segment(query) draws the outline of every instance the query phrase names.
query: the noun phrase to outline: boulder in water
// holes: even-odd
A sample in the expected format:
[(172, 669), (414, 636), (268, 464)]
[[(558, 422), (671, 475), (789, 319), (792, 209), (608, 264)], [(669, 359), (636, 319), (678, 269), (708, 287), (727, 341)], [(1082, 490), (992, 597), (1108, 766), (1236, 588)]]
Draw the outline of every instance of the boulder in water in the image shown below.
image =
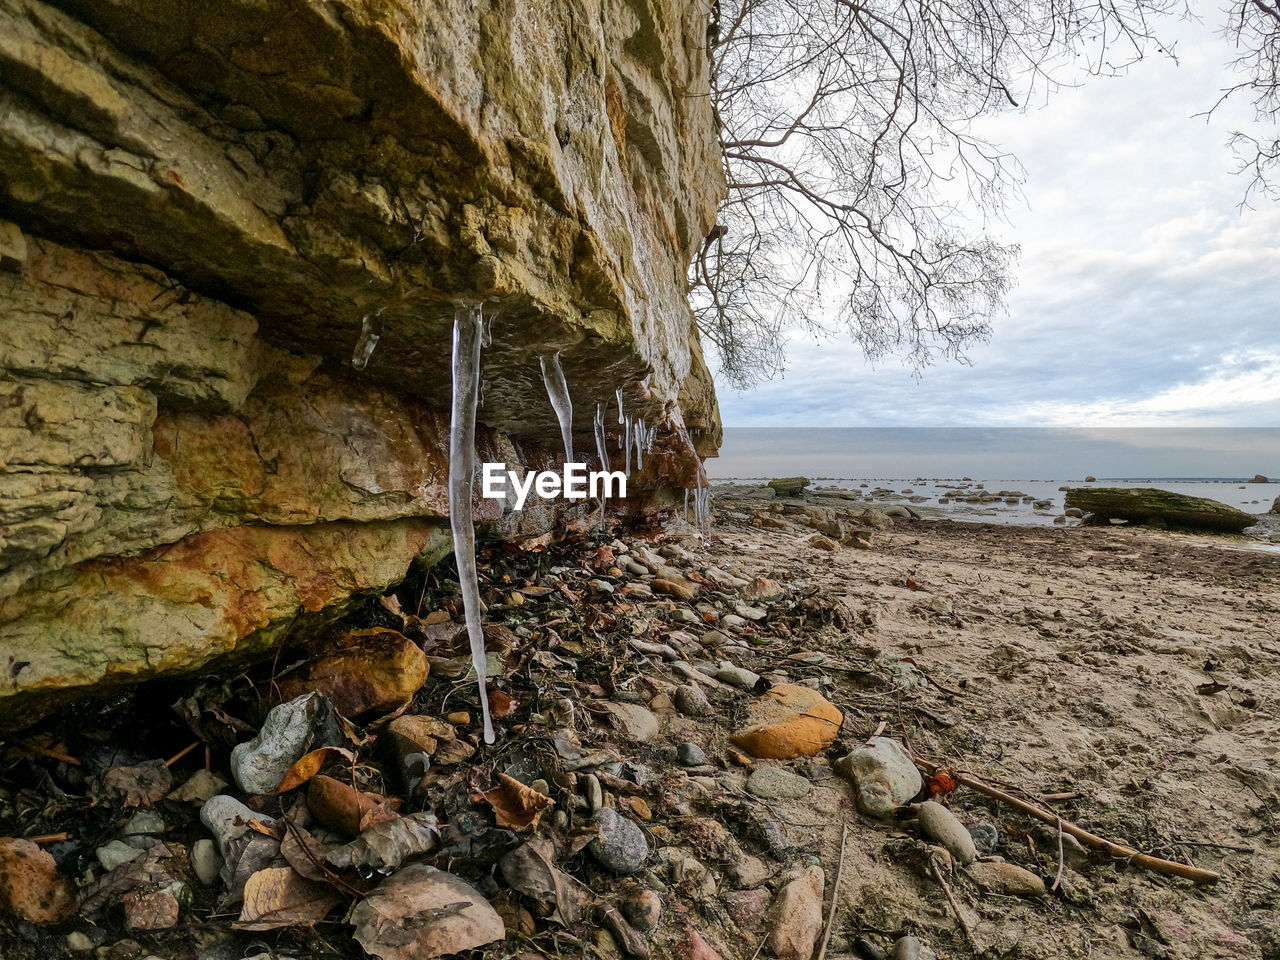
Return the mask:
[(1209, 498), (1193, 497), (1153, 488), (1072, 488), (1067, 491), (1065, 499), (1067, 508), (1076, 508), (1091, 513), (1097, 518), (1126, 520), (1131, 523), (1225, 532), (1238, 532), (1256, 523), (1257, 517)]

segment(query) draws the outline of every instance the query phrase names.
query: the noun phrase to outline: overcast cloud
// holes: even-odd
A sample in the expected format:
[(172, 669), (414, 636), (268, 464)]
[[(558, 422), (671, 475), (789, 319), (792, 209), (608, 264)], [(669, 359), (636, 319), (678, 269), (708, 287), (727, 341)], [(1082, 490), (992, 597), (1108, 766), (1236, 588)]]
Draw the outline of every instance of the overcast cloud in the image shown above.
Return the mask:
[(871, 368), (849, 342), (791, 339), (786, 377), (741, 394), (724, 384), (719, 391), (723, 420), (728, 426), (1095, 426), (1280, 426), (1280, 205), (1263, 200), (1255, 211), (1237, 209), (1247, 182), (1231, 173), (1234, 163), (1224, 141), (1246, 106), (1207, 122), (1192, 115), (1210, 106), (1227, 80), (1225, 43), (1209, 26), (1180, 29), (1179, 66), (1164, 60), (1145, 60), (1125, 78), (1091, 80), (1081, 88), (1059, 92), (1042, 108), (985, 122), (982, 132), (1019, 157), (1027, 170), (1026, 203), (1015, 203), (998, 234), (1023, 246), (1008, 315), (997, 321), (992, 342), (969, 350), (970, 366), (948, 363), (928, 368), (919, 379), (895, 359)]

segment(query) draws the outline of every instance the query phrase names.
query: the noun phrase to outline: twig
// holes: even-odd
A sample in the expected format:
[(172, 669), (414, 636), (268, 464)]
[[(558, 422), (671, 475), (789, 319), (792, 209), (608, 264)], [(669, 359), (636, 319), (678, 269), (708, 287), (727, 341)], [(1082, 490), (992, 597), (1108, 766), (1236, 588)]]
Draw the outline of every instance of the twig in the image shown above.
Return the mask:
[(1040, 798), (1046, 801), (1064, 801), (1078, 798), (1080, 795), (1078, 791), (1063, 792), (1050, 794), (1043, 794)]
[(29, 743), (18, 743), (14, 745), (21, 750), (38, 755), (61, 761), (73, 766), (81, 766), (79, 759), (65, 752), (56, 749), (43, 747)]
[[(1061, 824), (1061, 829), (1087, 845), (1103, 851), (1111, 856), (1160, 874), (1176, 876), (1198, 883), (1214, 883), (1221, 879), (1221, 875), (1216, 872), (1152, 856), (1126, 846), (1112, 842), (1063, 820), (1056, 814), (1008, 794), (969, 774), (953, 772), (952, 777), (955, 782), (1008, 805), (1050, 825)], [(913, 754), (916, 765), (931, 775), (939, 769), (938, 765)]]
[(1062, 821), (1060, 815), (1057, 819), (1058, 859), (1058, 868), (1056, 876), (1051, 888), (1051, 890), (1056, 892), (1060, 885), (1063, 877), (1065, 866), (1064, 837)]
[(1223, 849), (1234, 852), (1249, 854), (1256, 854), (1256, 848), (1238, 845), (1208, 841), (1173, 840), (1159, 845), (1156, 849), (1164, 849), (1171, 846), (1182, 846)]
[(868, 744), (880, 736), (887, 727), (887, 721), (881, 720), (875, 730), (867, 740)]
[(836, 873), (831, 898), (831, 902), (824, 931), (815, 960), (824, 960), (832, 931), (837, 910), (839, 893), (842, 877), (845, 858), (845, 847), (847, 839), (848, 828), (846, 823), (842, 830), (841, 841)]
[(945, 896), (968, 942), (976, 953), (978, 948), (972, 931), (950, 887), (940, 869), (937, 856), (931, 854), (930, 863), (933, 875), (942, 888)]
[(201, 745), (201, 741), (195, 741), (164, 762), (166, 767), (170, 767)]
[(68, 832), (62, 832), (58, 833), (51, 833), (24, 838), (32, 843), (41, 844), (62, 842), (70, 839), (72, 835)]

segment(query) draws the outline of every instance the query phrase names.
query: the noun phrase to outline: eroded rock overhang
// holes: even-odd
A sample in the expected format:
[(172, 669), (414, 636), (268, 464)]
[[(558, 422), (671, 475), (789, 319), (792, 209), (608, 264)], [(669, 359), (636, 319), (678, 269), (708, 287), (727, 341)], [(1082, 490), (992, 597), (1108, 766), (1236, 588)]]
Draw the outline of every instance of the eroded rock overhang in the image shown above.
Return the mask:
[[(541, 381), (538, 356), (558, 350), (574, 401), (577, 442), (592, 450), (591, 414), (621, 386), (629, 412), (660, 424), (678, 409), (708, 455), (720, 437), (713, 391), (685, 298), (685, 266), (713, 222), (723, 183), (707, 88), (704, 11), (686, 2), (510, 3), (285, 2), (224, 3), (0, 0), (0, 448), (0, 715), (42, 696), (55, 699), (268, 646), (288, 631), (338, 615), (352, 599), (397, 581), (415, 556), (445, 551), (450, 324), (458, 300), (481, 300), (493, 321), (493, 344), (485, 351), (482, 457), (535, 468), (553, 462), (559, 431)], [(549, 508), (503, 517), (481, 502), (480, 517), (510, 536), (544, 529), (555, 517)], [(684, 449), (673, 443), (648, 466), (649, 480), (689, 475)], [(382, 338), (363, 372), (349, 365), (365, 317), (375, 317)]]

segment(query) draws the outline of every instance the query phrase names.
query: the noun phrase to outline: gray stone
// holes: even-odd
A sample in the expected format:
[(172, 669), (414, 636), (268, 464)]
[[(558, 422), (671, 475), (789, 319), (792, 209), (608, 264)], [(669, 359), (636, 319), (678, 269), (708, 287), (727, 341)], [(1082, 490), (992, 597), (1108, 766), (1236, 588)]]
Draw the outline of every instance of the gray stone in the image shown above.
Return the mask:
[(759, 675), (751, 671), (733, 664), (728, 661), (721, 661), (714, 678), (727, 684), (751, 691), (761, 679)]
[(936, 960), (936, 953), (923, 943), (919, 938), (912, 936), (904, 936), (896, 942), (892, 955), (892, 960)]
[(610, 715), (616, 728), (626, 736), (637, 742), (646, 742), (656, 736), (660, 731), (660, 724), (656, 716), (646, 708), (635, 704), (616, 702), (607, 702), (603, 705)]
[(868, 745), (854, 750), (833, 765), (836, 772), (850, 779), (855, 787), (857, 805), (863, 813), (876, 817), (887, 817), (919, 793), (923, 784), (920, 774), (910, 756), (902, 746), (890, 738), (877, 737)]
[(248, 823), (253, 818), (266, 825), (274, 824), (274, 819), (264, 814), (257, 813), (235, 798), (228, 795), (218, 795), (208, 800), (202, 807), (200, 813), (200, 820), (213, 835), (221, 855), (225, 857), (228, 846), (233, 840), (243, 836), (250, 831)]
[(749, 792), (764, 799), (779, 800), (804, 798), (811, 790), (811, 784), (808, 780), (780, 767), (772, 766), (763, 766), (756, 769), (747, 779), (746, 788)]
[(120, 840), (113, 840), (95, 850), (95, 855), (104, 870), (110, 872), (118, 867), (135, 859), (143, 854), (143, 850)]
[(982, 855), (989, 856), (995, 854), (999, 843), (999, 834), (995, 824), (985, 821), (969, 824), (967, 828), (974, 842), (976, 848)]
[(74, 931), (67, 935), (66, 942), (68, 950), (75, 952), (85, 952), (94, 949), (94, 943), (87, 935), (79, 931)]
[(624, 875), (632, 874), (641, 869), (650, 854), (644, 831), (633, 822), (611, 809), (606, 808), (597, 812), (593, 818), (601, 833), (590, 843), (588, 849), (600, 864), (615, 874)]
[(969, 875), (985, 890), (1004, 895), (1028, 897), (1043, 897), (1047, 891), (1043, 880), (1038, 876), (1016, 865), (1002, 861), (977, 861), (968, 866)]
[(708, 757), (698, 744), (687, 741), (680, 743), (677, 747), (676, 760), (682, 767), (699, 767), (709, 763)]
[(679, 712), (686, 716), (696, 717), (708, 715), (712, 712), (711, 704), (701, 688), (693, 684), (683, 684), (676, 689), (673, 696), (673, 702)]
[(309, 693), (279, 705), (270, 710), (258, 735), (249, 741), (236, 745), (231, 752), (230, 764), (235, 781), (244, 792), (252, 794), (267, 794), (273, 792), (290, 768), (306, 751), (312, 740), (314, 732), (313, 723), (320, 699), (317, 694)]

